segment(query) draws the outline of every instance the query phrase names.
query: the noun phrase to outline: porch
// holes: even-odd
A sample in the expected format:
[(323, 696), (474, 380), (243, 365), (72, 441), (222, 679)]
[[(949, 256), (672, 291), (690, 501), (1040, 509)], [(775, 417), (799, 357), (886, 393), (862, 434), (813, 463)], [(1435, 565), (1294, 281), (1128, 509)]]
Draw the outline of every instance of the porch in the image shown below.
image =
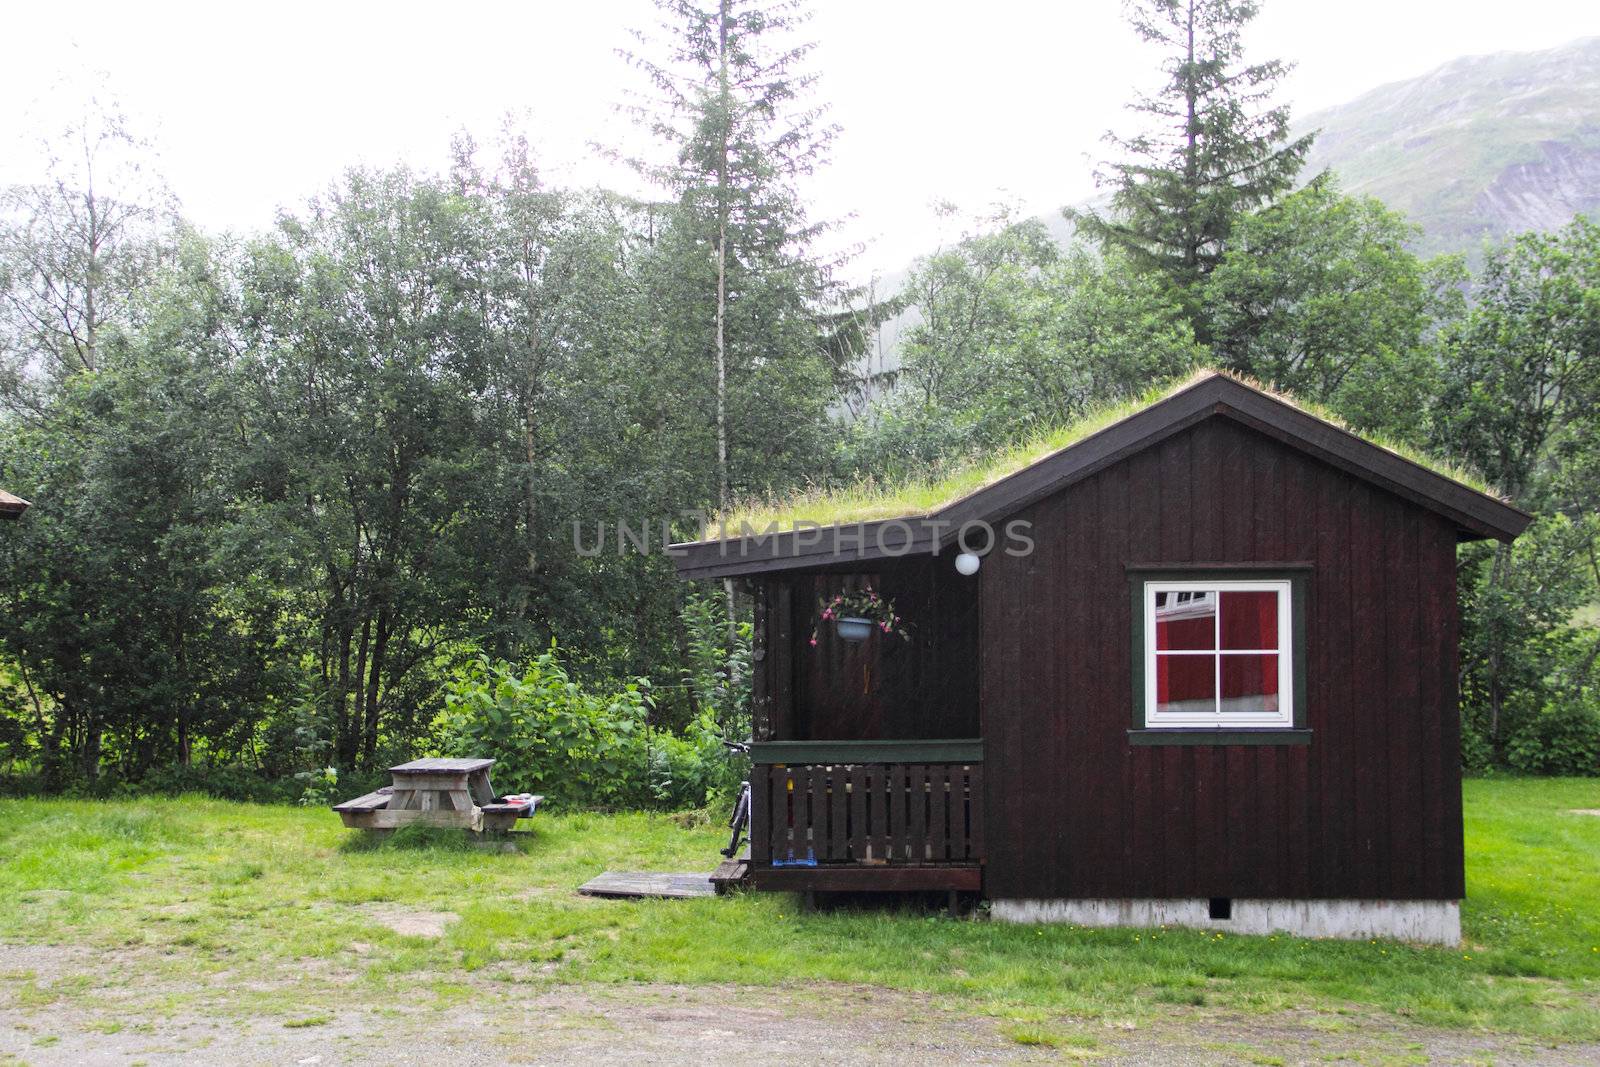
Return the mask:
[(769, 742), (752, 748), (750, 852), (742, 883), (757, 889), (811, 891), (978, 891), (982, 889), (983, 822), (982, 741), (973, 739)]

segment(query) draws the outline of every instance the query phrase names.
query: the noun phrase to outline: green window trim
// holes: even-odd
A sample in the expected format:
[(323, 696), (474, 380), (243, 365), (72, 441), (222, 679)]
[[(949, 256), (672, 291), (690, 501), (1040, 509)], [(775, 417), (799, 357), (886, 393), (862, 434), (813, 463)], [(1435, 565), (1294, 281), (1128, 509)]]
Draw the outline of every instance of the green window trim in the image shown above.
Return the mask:
[[(1307, 715), (1306, 624), (1311, 568), (1303, 563), (1249, 565), (1231, 564), (1199, 565), (1131, 564), (1126, 564), (1132, 609), (1131, 646), (1133, 700), (1128, 735), (1130, 745), (1309, 745), (1311, 737)], [(1291, 663), (1290, 724), (1259, 727), (1151, 727), (1146, 724), (1145, 589), (1147, 583), (1206, 581), (1286, 581), (1290, 586)]]
[(1307, 745), (1311, 743), (1312, 732), (1308, 729), (1282, 728), (1258, 728), (1236, 729), (1212, 728), (1139, 728), (1126, 731), (1130, 745), (1145, 746), (1185, 745), (1238, 746)]

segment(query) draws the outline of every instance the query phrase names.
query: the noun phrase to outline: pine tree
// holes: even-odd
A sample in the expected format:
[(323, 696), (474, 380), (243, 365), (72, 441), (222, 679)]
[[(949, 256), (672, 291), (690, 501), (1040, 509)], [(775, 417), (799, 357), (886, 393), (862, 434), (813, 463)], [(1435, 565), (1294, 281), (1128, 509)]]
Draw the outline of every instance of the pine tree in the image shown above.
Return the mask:
[[(801, 68), (814, 45), (794, 39), (808, 15), (795, 0), (657, 0), (662, 19), (658, 37), (637, 34), (648, 54), (624, 51), (621, 55), (645, 74), (655, 92), (630, 111), (672, 150), (668, 162), (644, 162), (639, 169), (673, 196), (672, 239), (683, 253), (684, 306), (696, 312), (682, 330), (691, 348), (704, 344), (713, 380), (716, 509), (730, 515), (738, 492), (771, 489), (772, 462), (755, 450), (777, 446), (789, 452), (810, 423), (820, 426), (836, 382), (829, 340), (834, 333), (824, 312), (839, 295), (813, 244), (826, 227), (809, 220), (796, 184), (823, 162), (837, 128), (826, 122), (823, 108), (805, 103), (816, 77)], [(760, 406), (766, 425), (737, 426), (739, 412)], [(734, 617), (731, 583), (726, 590), (730, 633)], [(751, 453), (740, 464), (740, 440)]]
[(1107, 141), (1125, 157), (1096, 171), (1096, 184), (1112, 189), (1111, 212), (1067, 212), (1082, 232), (1105, 247), (1125, 251), (1135, 266), (1164, 274), (1190, 311), (1198, 338), (1207, 338), (1197, 286), (1222, 259), (1234, 220), (1291, 190), (1313, 140), (1312, 134), (1289, 141), (1289, 109), (1267, 103), (1289, 66), (1277, 60), (1250, 65), (1243, 64), (1242, 30), (1259, 12), (1253, 0), (1140, 0), (1129, 7), (1129, 20), (1139, 37), (1167, 54), (1162, 68), (1168, 79), (1155, 96), (1140, 95), (1130, 108), (1150, 118), (1150, 129), (1129, 138), (1108, 132)]

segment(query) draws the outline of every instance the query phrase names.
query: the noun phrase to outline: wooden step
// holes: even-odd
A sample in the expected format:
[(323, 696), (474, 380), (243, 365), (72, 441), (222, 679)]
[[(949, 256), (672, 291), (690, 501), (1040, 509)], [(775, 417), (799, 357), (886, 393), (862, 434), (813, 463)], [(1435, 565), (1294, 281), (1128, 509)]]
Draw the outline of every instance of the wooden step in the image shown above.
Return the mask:
[(629, 898), (687, 898), (713, 895), (715, 891), (708, 875), (700, 873), (641, 872), (607, 872), (578, 887), (577, 893), (591, 896)]
[(726, 893), (744, 881), (748, 872), (749, 865), (747, 856), (736, 859), (725, 859), (711, 875), (710, 880), (719, 894)]

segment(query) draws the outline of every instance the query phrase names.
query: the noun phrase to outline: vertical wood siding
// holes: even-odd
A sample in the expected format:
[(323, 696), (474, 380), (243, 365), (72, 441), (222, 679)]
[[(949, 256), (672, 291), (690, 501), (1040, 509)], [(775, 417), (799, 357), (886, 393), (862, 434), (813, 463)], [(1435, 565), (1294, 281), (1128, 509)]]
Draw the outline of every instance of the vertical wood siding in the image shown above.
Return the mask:
[[(990, 554), (980, 572), (983, 629), (980, 651), (987, 784), (988, 894), (994, 897), (1265, 897), (1454, 899), (1463, 894), (1456, 670), (1455, 530), (1448, 521), (1227, 419), (1213, 418), (1026, 509), (1037, 548), (1028, 558)], [(1309, 562), (1306, 647), (1309, 746), (1130, 746), (1132, 655), (1128, 563)]]

